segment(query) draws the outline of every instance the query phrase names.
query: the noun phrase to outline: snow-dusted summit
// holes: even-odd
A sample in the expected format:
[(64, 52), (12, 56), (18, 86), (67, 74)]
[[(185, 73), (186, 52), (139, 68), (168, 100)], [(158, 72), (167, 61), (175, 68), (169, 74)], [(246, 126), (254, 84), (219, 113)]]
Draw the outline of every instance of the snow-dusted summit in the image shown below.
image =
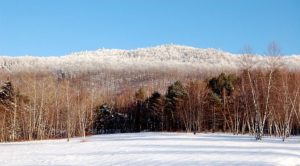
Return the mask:
[[(153, 69), (153, 68), (161, 70), (172, 69), (187, 71), (192, 70), (201, 70), (205, 71), (216, 70), (234, 70), (239, 68), (240, 60), (240, 56), (219, 50), (215, 49), (203, 49), (185, 46), (175, 45), (170, 44), (147, 48), (143, 48), (132, 50), (106, 49), (101, 49), (94, 51), (87, 51), (72, 53), (72, 54), (59, 57), (44, 57), (24, 56), (18, 57), (0, 56), (0, 70), (12, 72), (28, 70), (49, 71), (63, 71), (74, 72), (95, 71), (104, 69), (121, 70), (142, 70)], [(300, 68), (300, 56), (284, 56), (284, 62), (289, 68), (296, 69)], [(256, 60), (259, 61), (261, 66), (263, 66), (264, 57), (257, 56)]]

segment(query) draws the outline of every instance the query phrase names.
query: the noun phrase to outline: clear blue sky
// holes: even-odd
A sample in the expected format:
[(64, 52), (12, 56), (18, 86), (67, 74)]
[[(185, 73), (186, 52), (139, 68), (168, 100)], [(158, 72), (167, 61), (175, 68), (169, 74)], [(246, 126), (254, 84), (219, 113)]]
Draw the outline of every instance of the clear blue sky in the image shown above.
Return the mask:
[(264, 53), (268, 44), (272, 41), (276, 41), (281, 47), (283, 54), (300, 53), (300, 0), (0, 0), (0, 55), (40, 55), (44, 56), (53, 55), (62, 55), (81, 50), (94, 50), (100, 48), (111, 48), (132, 49), (170, 43), (205, 48), (218, 48), (235, 53), (240, 52), (245, 45), (251, 45), (256, 53)]

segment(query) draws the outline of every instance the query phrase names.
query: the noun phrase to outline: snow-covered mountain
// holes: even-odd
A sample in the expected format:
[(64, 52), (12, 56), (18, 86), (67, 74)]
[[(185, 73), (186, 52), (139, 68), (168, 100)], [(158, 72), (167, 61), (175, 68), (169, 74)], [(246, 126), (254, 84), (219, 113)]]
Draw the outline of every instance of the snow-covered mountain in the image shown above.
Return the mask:
[[(185, 46), (175, 45), (163, 45), (154, 47), (131, 50), (107, 49), (101, 49), (94, 51), (87, 51), (72, 53), (72, 54), (59, 57), (46, 57), (24, 56), (18, 57), (0, 56), (0, 70), (9, 71), (11, 72), (29, 70), (36, 70), (41, 71), (45, 70), (54, 71), (82, 72), (87, 71), (95, 71), (105, 69), (120, 70), (124, 70), (128, 69), (133, 70), (145, 70), (155, 68), (162, 70), (173, 69), (185, 71), (194, 70), (203, 70), (207, 71), (214, 70), (234, 70), (239, 68), (241, 63), (240, 55), (233, 54), (215, 49), (203, 49)], [(284, 56), (283, 63), (290, 69), (300, 69), (300, 56), (294, 55), (290, 56)], [(256, 55), (255, 60), (263, 68), (266, 57)]]

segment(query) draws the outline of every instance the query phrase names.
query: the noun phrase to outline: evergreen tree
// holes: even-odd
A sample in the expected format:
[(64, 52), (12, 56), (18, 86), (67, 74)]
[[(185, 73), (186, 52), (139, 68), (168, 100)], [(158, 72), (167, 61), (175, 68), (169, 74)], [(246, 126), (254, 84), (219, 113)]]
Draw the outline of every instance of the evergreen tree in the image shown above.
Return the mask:
[(145, 114), (144, 109), (145, 111), (145, 104), (144, 102), (146, 98), (146, 93), (144, 88), (140, 88), (136, 93), (135, 95), (136, 99), (136, 103), (135, 118), (135, 123), (134, 121), (135, 127), (135, 131), (138, 132), (145, 128), (146, 124)]
[(208, 86), (211, 90), (212, 91), (210, 94), (210, 99), (213, 104), (213, 109), (212, 107), (213, 113), (213, 125), (212, 129), (214, 132), (215, 128), (216, 113), (215, 111), (218, 106), (222, 105), (222, 114), (224, 119), (223, 130), (225, 131), (227, 125), (230, 129), (233, 126), (228, 124), (233, 122), (231, 116), (231, 115), (228, 109), (226, 109), (227, 103), (227, 97), (229, 97), (233, 94), (234, 90), (234, 85), (236, 81), (236, 79), (235, 75), (229, 74), (231, 75), (226, 75), (225, 73), (221, 73), (218, 77), (214, 77), (209, 80), (208, 82)]
[(175, 83), (168, 87), (168, 89), (166, 95), (165, 94), (166, 100), (166, 106), (165, 111), (167, 120), (166, 118), (166, 120), (167, 124), (166, 124), (169, 129), (169, 130), (174, 129), (179, 129), (180, 125), (178, 121), (175, 119), (177, 119), (176, 115), (176, 111), (178, 111), (182, 105), (183, 101), (187, 98), (187, 94), (186, 90), (180, 81), (176, 81)]
[(13, 102), (14, 98), (14, 89), (11, 82), (5, 82), (3, 86), (0, 89), (0, 102), (3, 104), (8, 104), (8, 101)]
[(236, 76), (231, 74), (226, 76), (224, 73), (221, 73), (218, 77), (214, 77), (210, 79), (208, 83), (208, 87), (212, 90), (212, 92), (219, 96), (220, 98), (224, 99), (225, 96), (229, 96), (233, 93), (234, 89), (234, 85), (236, 81)]
[(163, 126), (164, 106), (164, 100), (165, 102), (164, 96), (162, 96), (159, 92), (155, 91), (149, 98), (147, 102), (147, 125), (150, 130), (159, 131), (159, 130), (163, 130), (164, 124)]

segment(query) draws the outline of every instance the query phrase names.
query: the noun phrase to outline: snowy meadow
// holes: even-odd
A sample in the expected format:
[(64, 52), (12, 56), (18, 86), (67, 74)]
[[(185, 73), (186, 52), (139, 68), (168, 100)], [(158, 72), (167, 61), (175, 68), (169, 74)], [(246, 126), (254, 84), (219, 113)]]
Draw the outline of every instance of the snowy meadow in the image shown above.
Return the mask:
[(80, 138), (75, 138), (68, 142), (64, 139), (56, 140), (34, 141), (10, 143), (0, 143), (0, 166), (8, 165), (12, 166), (23, 165), (29, 166), (32, 165), (54, 165), (58, 166), (73, 165), (87, 165), (99, 165), (103, 166), (114, 165), (203, 165), (223, 166), (224, 165), (265, 166), (278, 165), (295, 166), (300, 165), (300, 137), (290, 137), (283, 143), (281, 139), (272, 137), (266, 137), (261, 141), (256, 141), (254, 136), (225, 134), (198, 134), (194, 135), (190, 133), (144, 132), (140, 133), (111, 134), (86, 137), (85, 142)]

